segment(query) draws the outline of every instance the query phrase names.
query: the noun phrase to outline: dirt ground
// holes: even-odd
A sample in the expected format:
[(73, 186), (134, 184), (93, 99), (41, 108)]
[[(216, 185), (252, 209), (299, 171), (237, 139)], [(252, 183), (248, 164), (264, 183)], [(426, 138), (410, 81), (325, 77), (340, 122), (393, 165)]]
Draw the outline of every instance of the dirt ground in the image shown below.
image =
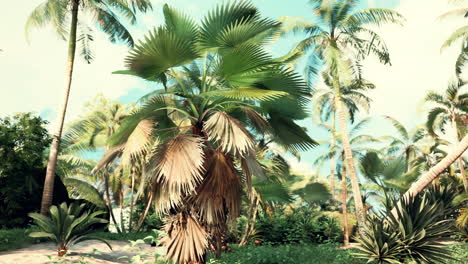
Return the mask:
[(132, 263), (145, 263), (154, 259), (154, 253), (162, 254), (163, 249), (152, 247), (147, 244), (141, 244), (132, 248), (129, 242), (121, 241), (109, 241), (113, 249), (112, 251), (103, 243), (96, 241), (86, 241), (71, 247), (66, 257), (57, 257), (56, 248), (53, 243), (42, 243), (29, 246), (21, 249), (3, 252), (0, 252), (0, 264), (45, 264), (60, 263), (69, 264), (67, 263), (94, 264), (123, 263), (128, 263), (132, 257), (137, 258), (137, 255), (144, 255), (143, 261), (135, 261)]

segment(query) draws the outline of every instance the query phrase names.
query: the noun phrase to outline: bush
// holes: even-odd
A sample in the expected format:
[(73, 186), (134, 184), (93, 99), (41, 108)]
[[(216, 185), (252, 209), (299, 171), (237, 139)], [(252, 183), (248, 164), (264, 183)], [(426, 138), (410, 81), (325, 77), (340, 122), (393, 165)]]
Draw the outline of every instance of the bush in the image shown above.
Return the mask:
[(406, 198), (402, 198), (393, 201), (385, 214), (369, 217), (364, 231), (357, 240), (360, 244), (358, 257), (380, 264), (387, 263), (405, 263), (405, 261), (412, 261), (416, 263), (445, 263), (451, 259), (451, 253), (449, 249), (443, 247), (441, 240), (450, 236), (454, 231), (453, 218), (447, 217), (450, 213), (447, 205), (451, 203), (450, 197), (454, 197), (448, 194), (448, 188), (441, 188), (435, 189), (433, 188), (414, 197)]
[(249, 246), (238, 248), (234, 248), (234, 252), (223, 254), (219, 260), (212, 259), (207, 262), (211, 264), (293, 264), (297, 263), (306, 264), (363, 264), (365, 261), (354, 259), (347, 250), (341, 250), (332, 245), (320, 245), (316, 246), (312, 245), (283, 245), (275, 247), (275, 246), (268, 245), (266, 246)]
[(136, 240), (142, 239), (152, 234), (152, 232), (145, 232), (125, 233), (119, 233), (101, 232), (97, 232), (92, 235), (106, 240), (112, 240), (127, 241), (131, 240), (135, 241)]
[(275, 213), (271, 219), (266, 216), (261, 216), (256, 225), (256, 229), (262, 238), (263, 242), (271, 243), (276, 245), (280, 244), (301, 243), (329, 243), (338, 242), (342, 236), (342, 231), (339, 222), (333, 218), (314, 211), (306, 207), (300, 207), (289, 214), (279, 213)]
[(33, 238), (29, 237), (30, 229), (22, 229), (16, 228), (14, 229), (0, 229), (0, 251), (3, 251), (17, 249), (33, 243), (38, 243), (44, 240)]

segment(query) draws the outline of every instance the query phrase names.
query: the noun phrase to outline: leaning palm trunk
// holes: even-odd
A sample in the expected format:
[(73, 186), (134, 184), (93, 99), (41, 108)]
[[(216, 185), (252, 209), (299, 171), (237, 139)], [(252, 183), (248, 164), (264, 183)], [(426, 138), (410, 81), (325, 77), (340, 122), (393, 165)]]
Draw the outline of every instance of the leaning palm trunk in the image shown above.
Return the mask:
[[(462, 157), (461, 155), (458, 159), (458, 163), (461, 175), (462, 180), (464, 187), (465, 192), (468, 192), (468, 182), (465, 174), (465, 170)], [(459, 144), (460, 139), (460, 135), (455, 119), (456, 118), (452, 118), (452, 124), (454, 131), (457, 145), (458, 144)]]
[(253, 217), (254, 207), (256, 204), (255, 199), (256, 201), (256, 197), (252, 195), (252, 197), (249, 208), (246, 225), (244, 229), (244, 230), (239, 246), (243, 246), (247, 244), (247, 240), (250, 230), (251, 221)]
[(460, 157), (461, 157), (468, 147), (468, 135), (466, 135), (460, 142), (452, 152), (444, 158), (427, 172), (420, 177), (418, 181), (413, 184), (410, 188), (404, 195), (406, 197), (414, 196), (418, 194), (438, 176)]
[(42, 215), (47, 215), (52, 204), (57, 161), (60, 145), (60, 141), (62, 133), (68, 102), (71, 87), (74, 64), (76, 49), (77, 26), (78, 20), (79, 0), (73, 0), (72, 9), (71, 26), (69, 38), (68, 55), (66, 73), (66, 85), (61, 110), (59, 114), (56, 130), (54, 134), (50, 149), (45, 180), (44, 185), (40, 211)]
[(349, 228), (348, 224), (347, 203), (347, 191), (346, 170), (345, 166), (342, 166), (342, 203), (343, 225), (344, 245), (345, 247), (349, 246)]
[(140, 231), (143, 225), (144, 221), (145, 220), (151, 206), (151, 204), (153, 200), (153, 195), (150, 191), (147, 203), (145, 207), (145, 209), (143, 213), (140, 217), (138, 221), (137, 226), (135, 230), (138, 232)]
[(349, 176), (351, 180), (353, 195), (355, 204), (356, 212), (358, 227), (360, 229), (364, 227), (365, 219), (364, 212), (364, 208), (358, 180), (356, 172), (350, 143), (347, 128), (347, 122), (343, 105), (340, 96), (336, 96), (335, 103), (335, 108), (338, 114), (341, 136), (344, 148), (346, 169)]

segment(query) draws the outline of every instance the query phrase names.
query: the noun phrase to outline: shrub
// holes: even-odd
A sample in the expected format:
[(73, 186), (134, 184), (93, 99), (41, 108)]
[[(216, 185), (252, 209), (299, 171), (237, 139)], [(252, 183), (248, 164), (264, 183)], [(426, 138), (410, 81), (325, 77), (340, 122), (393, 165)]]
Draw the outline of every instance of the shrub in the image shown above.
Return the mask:
[(388, 208), (386, 215), (369, 216), (364, 232), (362, 232), (357, 240), (360, 244), (358, 257), (381, 264), (386, 263), (403, 263), (406, 261), (412, 261), (418, 263), (445, 263), (451, 259), (451, 251), (444, 247), (441, 242), (442, 238), (448, 237), (453, 231), (453, 218), (446, 218), (447, 212), (447, 205), (451, 202), (440, 198), (446, 194), (446, 189), (432, 189), (422, 194), (407, 199), (403, 197), (390, 203), (393, 208)]
[(103, 242), (110, 248), (112, 247), (104, 240), (90, 235), (93, 231), (92, 226), (99, 223), (107, 223), (108, 221), (97, 216), (104, 214), (106, 212), (97, 211), (92, 213), (83, 210), (86, 204), (77, 205), (76, 203), (69, 206), (65, 203), (63, 203), (58, 207), (53, 205), (50, 209), (50, 216), (47, 217), (37, 213), (30, 213), (29, 215), (39, 227), (40, 231), (31, 233), (29, 236), (39, 238), (48, 238), (54, 241), (57, 246), (58, 255), (61, 256), (67, 253), (69, 246), (88, 240), (97, 240)]
[(4, 251), (8, 250), (17, 249), (25, 246), (32, 243), (37, 243), (42, 241), (41, 239), (29, 237), (30, 229), (23, 229), (16, 228), (12, 229), (0, 229), (0, 251)]
[(283, 213), (275, 213), (272, 218), (265, 216), (260, 217), (256, 225), (256, 229), (262, 237), (264, 242), (275, 244), (304, 243), (325, 243), (338, 242), (342, 235), (342, 231), (339, 222), (334, 218), (314, 211), (306, 207), (301, 207), (286, 215)]

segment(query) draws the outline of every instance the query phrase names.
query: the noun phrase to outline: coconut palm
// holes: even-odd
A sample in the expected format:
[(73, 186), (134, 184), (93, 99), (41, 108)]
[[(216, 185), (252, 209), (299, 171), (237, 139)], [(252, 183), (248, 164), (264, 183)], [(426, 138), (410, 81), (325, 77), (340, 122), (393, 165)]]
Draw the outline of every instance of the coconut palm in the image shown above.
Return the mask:
[[(322, 73), (322, 78), (326, 87), (318, 90), (314, 91), (313, 98), (314, 104), (313, 117), (318, 117), (320, 121), (316, 120), (316, 122), (323, 122), (328, 121), (331, 117), (331, 126), (322, 123), (318, 125), (328, 128), (329, 131), (334, 131), (336, 127), (335, 98), (335, 94), (332, 85), (330, 76), (325, 72)], [(365, 95), (365, 90), (374, 88), (373, 84), (363, 81), (359, 82), (355, 82), (350, 85), (341, 87), (341, 97), (345, 107), (348, 111), (351, 122), (354, 122), (356, 113), (363, 109), (367, 112), (369, 111), (371, 99)], [(335, 156), (330, 156), (330, 181), (332, 197), (334, 201), (334, 187), (335, 163)], [(331, 136), (330, 141), (330, 148), (335, 147), (335, 133), (330, 133)]]
[(263, 135), (268, 140), (295, 151), (312, 148), (316, 144), (295, 121), (306, 118), (306, 107), (309, 100), (310, 90), (299, 75), (287, 69), (283, 60), (272, 58), (264, 49), (264, 44), (276, 33), (280, 26), (278, 22), (261, 17), (258, 10), (248, 2), (243, 1), (220, 5), (205, 17), (199, 25), (188, 16), (166, 5), (163, 10), (166, 23), (150, 32), (143, 41), (132, 50), (126, 60), (128, 70), (119, 72), (138, 76), (147, 80), (161, 82), (163, 88), (149, 95), (140, 109), (128, 117), (120, 129), (108, 142), (116, 146), (124, 143), (141, 121), (146, 120), (154, 126), (151, 134), (154, 144), (148, 162), (146, 181), (154, 186), (153, 199), (159, 212), (168, 213), (164, 243), (167, 250), (167, 257), (177, 263), (203, 263), (208, 245), (219, 246), (226, 230), (227, 221), (238, 216), (243, 184), (248, 187), (253, 175), (260, 175), (264, 172), (255, 157), (255, 135)]
[[(462, 54), (466, 55), (467, 49), (468, 26), (464, 26), (460, 28), (459, 28), (453, 32), (451, 36), (443, 43), (442, 48), (443, 49), (448, 47), (452, 45), (456, 42), (458, 41), (462, 41)], [(441, 19), (445, 19), (451, 17), (462, 17), (466, 18), (468, 14), (468, 7), (463, 7), (465, 8), (461, 8), (450, 11), (440, 16)]]
[[(459, 79), (456, 83), (450, 84), (444, 94), (442, 94), (435, 92), (429, 92), (425, 98), (425, 102), (431, 104), (431, 109), (428, 115), (426, 125), (428, 130), (431, 134), (436, 135), (436, 131), (440, 131), (444, 134), (446, 124), (450, 125), (454, 132), (454, 140), (456, 145), (458, 145), (460, 140), (466, 133), (466, 127), (465, 120), (468, 113), (468, 92), (463, 92), (463, 87), (466, 84)], [(465, 190), (468, 191), (468, 181), (466, 178), (465, 169), (462, 156), (457, 160)]]
[(88, 63), (92, 62), (93, 56), (90, 45), (93, 40), (92, 28), (86, 22), (85, 17), (91, 18), (96, 26), (101, 30), (108, 35), (109, 39), (112, 43), (119, 42), (123, 42), (133, 47), (133, 39), (128, 31), (122, 23), (121, 18), (124, 17), (133, 25), (136, 21), (136, 10), (145, 11), (152, 8), (150, 1), (144, 0), (46, 0), (32, 11), (28, 19), (26, 25), (26, 32), (28, 36), (31, 29), (35, 27), (42, 27), (50, 24), (62, 40), (68, 40), (68, 53), (66, 71), (66, 81), (63, 104), (58, 116), (57, 128), (54, 132), (49, 156), (41, 206), (41, 214), (47, 214), (52, 203), (53, 191), (53, 185), (57, 161), (64, 122), (70, 91), (75, 59), (76, 48), (78, 41), (81, 45), (81, 54)]
[(377, 56), (380, 61), (385, 64), (390, 63), (389, 54), (383, 40), (378, 34), (366, 26), (373, 25), (379, 26), (385, 23), (402, 23), (403, 17), (393, 10), (372, 8), (357, 10), (358, 1), (343, 1), (333, 0), (329, 1), (319, 0), (311, 0), (311, 5), (317, 15), (317, 23), (297, 23), (293, 30), (303, 30), (308, 36), (294, 48), (293, 54), (304, 54), (311, 50), (313, 51), (309, 61), (313, 63), (320, 59), (324, 64), (324, 69), (330, 75), (332, 86), (335, 92), (335, 108), (340, 128), (342, 140), (345, 145), (347, 173), (350, 177), (353, 188), (357, 212), (358, 223), (361, 227), (365, 221), (363, 204), (361, 198), (358, 179), (356, 173), (347, 128), (347, 120), (340, 91), (341, 87), (346, 86), (356, 79), (351, 69), (370, 54)]

